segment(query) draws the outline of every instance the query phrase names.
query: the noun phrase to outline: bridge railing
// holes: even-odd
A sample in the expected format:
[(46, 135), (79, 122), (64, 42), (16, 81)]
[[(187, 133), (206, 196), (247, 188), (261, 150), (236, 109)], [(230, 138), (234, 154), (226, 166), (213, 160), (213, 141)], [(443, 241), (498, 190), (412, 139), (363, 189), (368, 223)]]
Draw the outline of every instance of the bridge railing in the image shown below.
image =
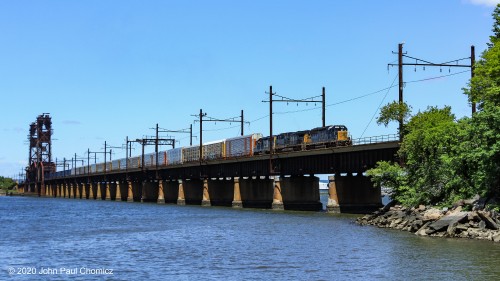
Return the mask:
[(352, 140), (353, 145), (359, 145), (370, 144), (387, 142), (398, 141), (399, 139), (399, 134), (387, 134), (389, 135), (384, 135), (369, 137), (360, 138)]

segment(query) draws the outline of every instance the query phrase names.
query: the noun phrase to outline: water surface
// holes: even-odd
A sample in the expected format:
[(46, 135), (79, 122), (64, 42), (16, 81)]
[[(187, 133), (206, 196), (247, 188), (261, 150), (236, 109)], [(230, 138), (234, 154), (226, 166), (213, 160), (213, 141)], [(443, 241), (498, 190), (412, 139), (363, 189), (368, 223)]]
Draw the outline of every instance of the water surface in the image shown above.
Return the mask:
[[(354, 223), (355, 216), (308, 212), (282, 212), (248, 209), (238, 210), (222, 207), (183, 206), (52, 198), (0, 197), (0, 222), (1, 230), (0, 249), (0, 280), (237, 280), (498, 280), (500, 276), (500, 245), (493, 242), (420, 237), (406, 232), (359, 226)], [(26, 268), (36, 269), (37, 274), (19, 274), (9, 275), (9, 269), (22, 270)], [(91, 270), (113, 270), (112, 274), (80, 274), (81, 268)], [(61, 269), (76, 269), (77, 273), (61, 273)], [(37, 273), (44, 270), (53, 272), (45, 276)]]

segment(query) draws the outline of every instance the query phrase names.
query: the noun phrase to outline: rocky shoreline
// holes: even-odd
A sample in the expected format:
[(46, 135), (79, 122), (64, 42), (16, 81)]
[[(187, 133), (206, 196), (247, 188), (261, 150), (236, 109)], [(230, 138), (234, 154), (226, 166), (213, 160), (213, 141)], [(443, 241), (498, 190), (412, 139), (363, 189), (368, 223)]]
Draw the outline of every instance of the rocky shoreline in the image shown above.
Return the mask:
[(366, 215), (357, 219), (356, 222), (361, 225), (372, 225), (384, 228), (388, 228), (397, 229), (410, 232), (421, 236), (425, 236), (474, 239), (500, 242), (500, 214), (493, 210), (487, 210), (478, 206), (477, 200), (461, 200), (455, 204), (451, 209), (446, 208), (440, 209), (432, 207), (421, 205), (417, 208), (408, 208), (398, 205), (392, 202), (372, 214)]

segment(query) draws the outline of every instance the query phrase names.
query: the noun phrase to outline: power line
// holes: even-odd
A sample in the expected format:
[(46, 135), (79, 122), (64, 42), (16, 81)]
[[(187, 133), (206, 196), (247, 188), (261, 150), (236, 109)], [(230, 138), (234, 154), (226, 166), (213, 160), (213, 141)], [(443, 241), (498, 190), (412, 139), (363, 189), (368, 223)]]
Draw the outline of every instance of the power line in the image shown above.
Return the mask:
[[(353, 101), (367, 97), (386, 91), (388, 91), (393, 88), (397, 87), (397, 85), (391, 84), (391, 86), (372, 92), (354, 97), (349, 99), (344, 100), (329, 104), (326, 105), (326, 107), (329, 107), (338, 105)], [(460, 72), (437, 76), (425, 78), (423, 79), (415, 80), (404, 82), (404, 84), (408, 84), (428, 81), (431, 80), (458, 75), (463, 73), (470, 72), (470, 70), (465, 70)], [(273, 114), (282, 115), (294, 113), (305, 112), (320, 109), (322, 107), (316, 106), (315, 107), (304, 109), (288, 111), (273, 112)], [(247, 122), (249, 126), (253, 123), (269, 117), (269, 114), (266, 115)], [(222, 128), (218, 129), (204, 130), (202, 131), (220, 131), (232, 129), (239, 126), (232, 126), (230, 127)]]
[(369, 126), (373, 120), (375, 116), (379, 110), (382, 104), (386, 98), (390, 90), (394, 84), (398, 75), (395, 75), (395, 76), (392, 83), (391, 82), (391, 86), (387, 91), (379, 105), (371, 118), (369, 122), (366, 126), (362, 134), (361, 135), (362, 138), (364, 134)]
[(444, 75), (432, 77), (416, 80), (405, 82), (403, 83), (407, 84), (411, 83), (422, 82), (431, 80), (438, 79), (442, 78), (456, 75), (472, 71), (470, 70), (465, 70), (463, 71), (446, 75)]

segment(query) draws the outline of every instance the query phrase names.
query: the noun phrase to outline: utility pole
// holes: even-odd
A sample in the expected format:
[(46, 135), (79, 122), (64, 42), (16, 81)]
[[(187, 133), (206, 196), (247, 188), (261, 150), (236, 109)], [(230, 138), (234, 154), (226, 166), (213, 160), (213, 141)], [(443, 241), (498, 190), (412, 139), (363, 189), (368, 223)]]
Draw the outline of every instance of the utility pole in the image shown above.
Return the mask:
[[(270, 122), (269, 126), (270, 130), (269, 135), (269, 156), (270, 154), (269, 163), (269, 173), (272, 174), (275, 172), (272, 166), (272, 156), (274, 152), (273, 137), (273, 121), (272, 117), (273, 113), (273, 102), (300, 103), (322, 103), (322, 122), (323, 128), (325, 125), (325, 87), (322, 88), (322, 92), (321, 96), (316, 96), (311, 97), (303, 99), (293, 99), (283, 96), (277, 94), (272, 92), (272, 84), (269, 88), (269, 100), (264, 100), (261, 102), (269, 102), (269, 122)], [(278, 97), (282, 99), (273, 99), (273, 96)], [(321, 101), (316, 99), (321, 97)]]
[(325, 102), (326, 98), (325, 87), (322, 87), (322, 127), (325, 127), (326, 125), (326, 117)]
[[(403, 102), (403, 86), (404, 88), (403, 81), (403, 43), (398, 44), (398, 66), (399, 86), (399, 102), (400, 108), (402, 108)], [(402, 114), (400, 114), (399, 119), (399, 132), (400, 142), (402, 142), (403, 136), (403, 118)]]
[(272, 157), (274, 148), (273, 143), (274, 138), (273, 137), (273, 130), (272, 126), (273, 122), (272, 118), (273, 112), (273, 106), (272, 108), (273, 100), (272, 98), (273, 94), (272, 89), (272, 85), (270, 85), (269, 90), (269, 100), (270, 108), (269, 106), (270, 111), (270, 115), (269, 113), (270, 118), (270, 122), (269, 147), (269, 173), (271, 176), (274, 172), (274, 169), (272, 163)]
[[(175, 130), (170, 130), (159, 128), (162, 129), (158, 132), (178, 133), (189, 133), (190, 135), (190, 146), (192, 146), (192, 141), (193, 137), (192, 130), (192, 124), (189, 125), (191, 126), (187, 129)], [(172, 147), (175, 148), (175, 145)]]
[(241, 124), (241, 135), (243, 135), (243, 129), (244, 123), (250, 123), (248, 122), (244, 122), (243, 115), (243, 110), (241, 110), (240, 121), (236, 121), (238, 117), (234, 117), (225, 119), (220, 119), (209, 117), (208, 118), (207, 113), (203, 113), (202, 109), (201, 108), (200, 111), (199, 115), (191, 115), (194, 117), (199, 117), (199, 120), (195, 120), (195, 122), (200, 122), (200, 145), (199, 143), (200, 149), (200, 164), (202, 161), (202, 152), (203, 132), (202, 134), (203, 128), (203, 122), (230, 122), (228, 123), (236, 122), (240, 122)]
[[(202, 147), (202, 143), (203, 135), (202, 131), (203, 123), (203, 113), (201, 108), (200, 110), (199, 117), (200, 127), (200, 131), (199, 150), (199, 157), (200, 165), (202, 162), (202, 151), (203, 153)], [(206, 117), (206, 112), (205, 115)]]
[[(471, 62), (470, 61), (471, 66), (471, 80), (474, 76), (475, 66), (475, 48), (473, 44), (471, 47), (471, 58), (470, 56)], [(471, 101), (472, 105), (472, 113), (473, 115), (476, 111), (476, 103), (473, 101)]]
[[(403, 77), (403, 66), (423, 66), (425, 71), (426, 66), (438, 67), (442, 68), (443, 67), (465, 67), (471, 69), (471, 78), (474, 77), (475, 51), (474, 46), (471, 46), (471, 56), (467, 58), (463, 58), (449, 61), (442, 63), (434, 63), (421, 59), (413, 57), (407, 55), (407, 52), (403, 53), (403, 42), (398, 45), (398, 62), (399, 90), (399, 103), (401, 106), (404, 102), (403, 93), (404, 84)], [(403, 116), (399, 115), (399, 126), (400, 142), (403, 138)], [(405, 63), (403, 60), (404, 57), (415, 60), (415, 63)], [(470, 64), (459, 64), (460, 61), (467, 60), (465, 59), (470, 59)], [(474, 102), (472, 102), (472, 113), (475, 113), (476, 109), (476, 106)], [(387, 66), (394, 66), (396, 65), (391, 63)]]
[(242, 109), (241, 111), (241, 136), (245, 135), (244, 134), (244, 127), (243, 123), (244, 117), (243, 118), (244, 113)]

